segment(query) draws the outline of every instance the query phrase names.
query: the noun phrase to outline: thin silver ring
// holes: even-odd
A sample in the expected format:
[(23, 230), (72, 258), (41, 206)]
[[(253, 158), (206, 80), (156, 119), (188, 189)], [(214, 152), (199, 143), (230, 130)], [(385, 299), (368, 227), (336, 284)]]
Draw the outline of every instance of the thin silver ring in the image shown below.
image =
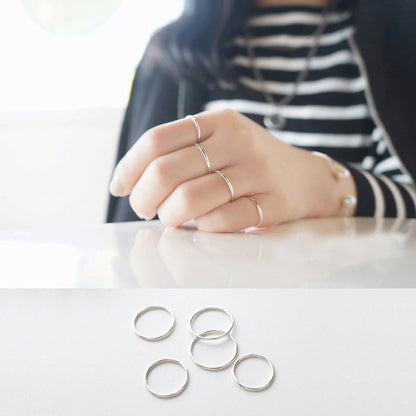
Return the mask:
[(218, 170), (216, 170), (216, 174), (217, 172), (225, 181), (229, 189), (231, 196), (231, 202), (234, 198), (234, 190), (232, 185), (230, 181), (226, 175), (222, 172)]
[[(161, 306), (150, 306), (141, 310), (135, 317), (133, 323), (133, 330), (136, 334), (136, 335), (145, 340), (150, 341), (159, 341), (168, 337), (173, 331), (175, 327), (176, 322), (174, 314), (170, 310), (165, 307)], [(149, 337), (142, 334), (136, 329), (136, 324), (140, 317), (146, 313), (154, 310), (160, 310), (165, 311), (172, 317), (172, 322), (170, 327), (167, 332), (155, 337)]]
[[(187, 387), (189, 383), (189, 373), (186, 367), (179, 361), (175, 359), (166, 358), (157, 361), (152, 364), (147, 370), (145, 374), (145, 385), (149, 392), (154, 396), (160, 398), (172, 398), (177, 396), (183, 392)], [(184, 384), (176, 391), (172, 393), (162, 394), (155, 391), (151, 388), (148, 382), (148, 378), (153, 369), (165, 363), (172, 363), (177, 365), (183, 368), (185, 372), (186, 378)]]
[[(233, 368), (233, 377), (236, 383), (242, 388), (249, 391), (255, 391), (255, 392), (264, 390), (268, 388), (273, 382), (275, 378), (275, 370), (273, 365), (271, 361), (265, 357), (259, 354), (252, 353), (248, 354), (242, 356), (235, 361)], [(250, 358), (258, 358), (264, 361), (271, 367), (272, 373), (271, 377), (268, 382), (261, 386), (257, 387), (246, 386), (239, 381), (236, 375), (236, 370), (239, 364), (243, 361)]]
[[(192, 335), (197, 338), (208, 340), (212, 340), (221, 338), (230, 334), (234, 327), (235, 321), (232, 315), (226, 310), (222, 308), (210, 306), (211, 307), (206, 307), (199, 310), (192, 316), (189, 322), (189, 328)], [(207, 336), (206, 332), (209, 332), (205, 330), (202, 334), (198, 334), (194, 332), (193, 328), (193, 324), (198, 317), (202, 314), (206, 312), (210, 312), (211, 311), (215, 311), (223, 313), (227, 315), (231, 322), (230, 326), (226, 331), (220, 330), (209, 330), (214, 331), (221, 332), (221, 334), (216, 336)]]
[(255, 227), (260, 227), (263, 221), (263, 214), (262, 209), (259, 203), (252, 197), (248, 197), (248, 198), (255, 206), (258, 212), (259, 217), (259, 221)]
[(204, 148), (200, 144), (196, 143), (194, 145), (199, 149), (202, 154), (204, 158), (209, 172), (211, 172), (211, 164), (207, 154)]
[[(200, 337), (195, 337), (191, 344), (190, 349), (190, 356), (193, 362), (199, 367), (205, 370), (212, 371), (219, 371), (227, 368), (233, 364), (236, 359), (238, 355), (238, 345), (236, 341), (230, 333), (226, 334), (220, 330), (208, 330), (200, 334)], [(196, 360), (193, 354), (193, 349), (196, 343), (201, 340), (201, 336), (206, 335), (213, 334), (211, 333), (216, 333), (223, 334), (219, 337), (226, 336), (233, 342), (234, 346), (234, 353), (233, 357), (229, 361), (224, 364), (217, 366), (209, 366), (202, 364)], [(212, 339), (216, 339), (214, 338), (205, 338), (205, 340)]]
[(196, 143), (198, 143), (200, 141), (201, 137), (201, 132), (199, 124), (196, 118), (192, 115), (188, 115), (184, 118), (191, 118), (194, 123), (196, 127), (197, 131), (197, 138)]

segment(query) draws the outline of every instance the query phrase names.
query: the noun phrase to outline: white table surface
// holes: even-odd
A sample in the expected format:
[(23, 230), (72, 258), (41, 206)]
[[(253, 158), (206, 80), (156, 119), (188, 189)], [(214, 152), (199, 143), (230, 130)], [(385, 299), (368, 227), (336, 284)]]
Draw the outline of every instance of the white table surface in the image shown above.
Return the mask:
[[(0, 290), (0, 416), (145, 415), (159, 416), (206, 415), (250, 416), (254, 415), (329, 416), (373, 415), (382, 416), (414, 416), (416, 412), (416, 333), (416, 292), (412, 290), (281, 290), (259, 289), (240, 290), (188, 289), (172, 290), (143, 289), (139, 290)], [(236, 387), (229, 369), (219, 372), (206, 372), (192, 364), (187, 351), (191, 338), (186, 323), (194, 311), (209, 304), (228, 308), (236, 320), (235, 336), (239, 344), (241, 354), (252, 352), (263, 353), (273, 361), (277, 371), (277, 379), (269, 389), (260, 393), (247, 392)], [(168, 400), (157, 399), (148, 393), (143, 384), (143, 373), (152, 362), (163, 357), (173, 357), (183, 361), (190, 373), (189, 387), (181, 396)], [(171, 308), (177, 319), (177, 327), (170, 337), (160, 342), (150, 343), (139, 339), (131, 329), (132, 320), (138, 310), (151, 304), (161, 304)]]
[(231, 234), (212, 234), (200, 232), (191, 226), (179, 229), (166, 228), (159, 221), (67, 227), (47, 227), (42, 229), (12, 230), (0, 230), (0, 287), (61, 288), (191, 287), (416, 287), (416, 220), (406, 220), (358, 218), (334, 218), (307, 220), (284, 224), (270, 230), (243, 232)]

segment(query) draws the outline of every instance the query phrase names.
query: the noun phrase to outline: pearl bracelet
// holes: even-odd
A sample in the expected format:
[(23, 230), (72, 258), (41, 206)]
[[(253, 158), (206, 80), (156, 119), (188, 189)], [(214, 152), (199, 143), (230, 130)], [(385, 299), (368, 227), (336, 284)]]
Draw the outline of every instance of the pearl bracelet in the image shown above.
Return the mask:
[[(350, 171), (344, 166), (334, 160), (326, 154), (319, 152), (313, 151), (312, 154), (321, 158), (327, 161), (332, 172), (336, 180), (348, 179), (351, 175)], [(341, 212), (343, 216), (351, 216), (357, 204), (357, 199), (353, 194), (349, 194), (341, 198), (341, 204), (342, 210)]]

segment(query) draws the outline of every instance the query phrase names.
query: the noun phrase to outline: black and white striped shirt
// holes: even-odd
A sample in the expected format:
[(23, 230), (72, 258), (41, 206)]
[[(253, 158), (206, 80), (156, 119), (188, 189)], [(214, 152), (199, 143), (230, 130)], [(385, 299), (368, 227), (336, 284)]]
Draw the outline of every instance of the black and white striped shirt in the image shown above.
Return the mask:
[[(301, 83), (294, 99), (279, 112), (288, 120), (283, 130), (269, 129), (270, 133), (286, 143), (306, 149), (325, 153), (350, 167), (357, 185), (359, 202), (357, 215), (384, 217), (416, 217), (416, 193), (410, 177), (402, 169), (401, 162), (390, 148), (381, 128), (376, 125), (366, 94), (367, 83), (358, 65), (358, 58), (352, 49), (349, 40), (354, 30), (351, 13), (347, 11), (334, 11), (329, 15), (327, 27), (320, 38), (318, 51), (311, 60), (309, 73), (305, 81)], [(298, 74), (305, 67), (306, 57), (313, 41), (313, 34), (322, 19), (322, 9), (307, 7), (258, 7), (253, 9), (246, 23), (251, 35), (251, 43), (255, 56), (255, 64), (262, 72), (265, 86), (276, 102), (291, 93)], [(263, 92), (263, 85), (254, 75), (248, 54), (243, 27), (227, 46), (227, 55), (229, 62), (235, 69), (241, 83), (249, 89), (250, 93), (242, 89), (225, 87), (212, 89), (204, 110), (230, 108), (244, 114), (264, 127), (263, 117), (274, 113), (274, 106), (266, 101)]]

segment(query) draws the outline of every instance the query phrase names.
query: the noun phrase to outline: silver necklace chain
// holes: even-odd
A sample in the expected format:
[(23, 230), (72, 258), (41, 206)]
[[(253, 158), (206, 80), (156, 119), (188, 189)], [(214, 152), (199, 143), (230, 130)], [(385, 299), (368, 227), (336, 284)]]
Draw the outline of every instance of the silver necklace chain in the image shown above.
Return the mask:
[(281, 108), (291, 102), (296, 97), (300, 84), (304, 82), (310, 70), (311, 59), (315, 56), (319, 47), (319, 40), (328, 23), (329, 12), (329, 8), (327, 5), (323, 13), (321, 22), (313, 34), (313, 41), (305, 60), (305, 67), (298, 75), (294, 83), (292, 92), (284, 96), (280, 101), (276, 101), (266, 87), (264, 78), (261, 72), (255, 64), (256, 55), (252, 46), (252, 40), (247, 23), (244, 28), (245, 33), (246, 47), (251, 67), (257, 82), (259, 82), (263, 94), (268, 102), (273, 105), (275, 112), (271, 115), (266, 115), (264, 118), (264, 123), (267, 128), (282, 129), (286, 125), (286, 120), (280, 113)]

